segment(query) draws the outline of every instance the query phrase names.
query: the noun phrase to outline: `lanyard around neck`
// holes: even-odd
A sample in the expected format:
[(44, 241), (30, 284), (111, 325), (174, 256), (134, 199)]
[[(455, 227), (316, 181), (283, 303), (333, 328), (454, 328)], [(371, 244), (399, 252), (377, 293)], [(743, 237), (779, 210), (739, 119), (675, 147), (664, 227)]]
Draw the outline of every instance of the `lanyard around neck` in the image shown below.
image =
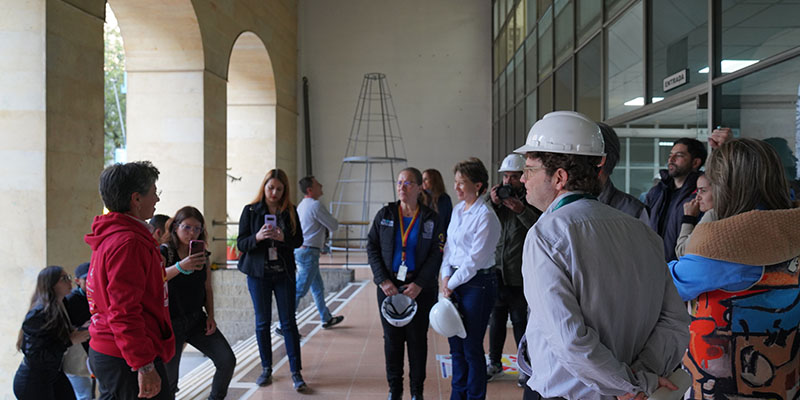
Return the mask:
[(583, 193), (577, 193), (575, 194), (571, 194), (561, 199), (553, 209), (552, 211), (555, 211), (560, 208), (578, 200), (583, 199), (597, 200), (597, 197), (589, 194)]
[(402, 206), (398, 205), (401, 234), (401, 246), (402, 250), (401, 255), (401, 263), (404, 263), (406, 259), (406, 251), (408, 238), (413, 227), (419, 215), (419, 206), (417, 209), (407, 229), (404, 229), (403, 218)]

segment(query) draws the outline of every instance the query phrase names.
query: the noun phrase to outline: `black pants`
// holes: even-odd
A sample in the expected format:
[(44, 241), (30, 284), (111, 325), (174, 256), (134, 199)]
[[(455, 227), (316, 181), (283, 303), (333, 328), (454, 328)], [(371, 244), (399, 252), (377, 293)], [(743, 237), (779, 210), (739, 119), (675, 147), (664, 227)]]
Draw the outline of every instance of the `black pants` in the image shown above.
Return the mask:
[[(416, 314), (409, 324), (404, 327), (396, 327), (390, 324), (381, 316), (383, 331), (387, 379), (391, 393), (401, 396), (403, 392), (404, 345), (408, 351), (410, 391), (412, 395), (419, 395), (423, 394), (424, 381), (426, 377), (427, 335), (429, 324), (429, 313), (436, 301), (438, 292), (435, 288), (424, 288), (416, 298), (418, 308)], [(379, 310), (382, 302), (386, 297), (379, 286), (377, 290), (378, 305)]]
[(490, 362), (494, 364), (501, 364), (502, 352), (506, 338), (507, 327), (507, 321), (510, 314), (515, 342), (517, 346), (525, 333), (527, 321), (527, 304), (525, 299), (523, 287), (509, 286), (504, 286), (499, 276), (498, 278), (498, 292), (497, 299), (493, 308), (489, 323), (489, 354)]
[(172, 319), (172, 324), (175, 337), (176, 352), (174, 357), (165, 365), (169, 379), (169, 385), (173, 393), (178, 392), (179, 368), (183, 349), (185, 342), (190, 344), (212, 360), (216, 369), (213, 379), (209, 399), (225, 399), (236, 363), (236, 358), (228, 342), (219, 329), (209, 336), (205, 334), (207, 315), (201, 311), (191, 315)]
[(14, 377), (13, 384), (13, 391), (18, 400), (75, 400), (75, 395), (72, 386), (63, 371), (56, 369), (30, 368), (24, 360), (20, 365)]
[(546, 398), (542, 397), (539, 393), (533, 390), (527, 385), (525, 385), (523, 395), (523, 400), (566, 400), (562, 398)]
[[(99, 400), (134, 400), (138, 399), (139, 388), (138, 379), (138, 372), (130, 370), (131, 368), (124, 359), (106, 355), (98, 352), (90, 347), (89, 356), (89, 361), (92, 371), (97, 379), (99, 385), (100, 395)], [(154, 360), (155, 369), (161, 380), (161, 389), (158, 395), (152, 398), (159, 400), (174, 400), (174, 395), (170, 388), (167, 377), (165, 366), (163, 362), (159, 357)]]

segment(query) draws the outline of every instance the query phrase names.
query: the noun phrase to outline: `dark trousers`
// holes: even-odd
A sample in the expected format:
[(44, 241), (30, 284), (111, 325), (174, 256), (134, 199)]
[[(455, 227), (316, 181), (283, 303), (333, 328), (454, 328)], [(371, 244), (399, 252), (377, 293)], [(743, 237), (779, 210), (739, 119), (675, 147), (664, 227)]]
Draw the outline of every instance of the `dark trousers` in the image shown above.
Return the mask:
[[(124, 359), (103, 354), (90, 348), (89, 355), (89, 361), (91, 369), (98, 381), (100, 393), (99, 400), (133, 400), (138, 399), (139, 388), (138, 379), (138, 372), (132, 370)], [(164, 362), (159, 358), (155, 358), (154, 363), (155, 368), (161, 380), (161, 389), (158, 395), (152, 398), (159, 400), (174, 400), (174, 394), (170, 389)]]
[(455, 299), (461, 312), (467, 337), (464, 339), (454, 336), (448, 339), (452, 361), (451, 400), (486, 399), (486, 366), (483, 342), (490, 314), (496, 298), (497, 284), (496, 274), (492, 273), (486, 274), (480, 273), (455, 289)]
[(498, 276), (498, 295), (490, 318), (489, 327), (489, 354), (490, 362), (494, 364), (501, 364), (502, 352), (506, 338), (507, 327), (507, 321), (510, 315), (512, 323), (515, 342), (517, 346), (525, 333), (527, 321), (527, 303), (525, 299), (523, 287), (509, 286), (505, 286)]
[(277, 305), (281, 329), (284, 336), (285, 346), (291, 372), (297, 372), (302, 370), (299, 335), (295, 315), (295, 295), (296, 291), (294, 274), (279, 273), (274, 275), (269, 275), (262, 278), (257, 278), (247, 275), (248, 288), (254, 305), (257, 342), (261, 359), (262, 368), (272, 368), (272, 355), (270, 326), (272, 318), (272, 294), (274, 293)]
[(20, 365), (14, 377), (13, 384), (13, 391), (18, 400), (75, 400), (75, 396), (73, 388), (65, 374), (62, 370), (54, 369), (31, 368), (25, 360)]
[(172, 323), (175, 339), (176, 350), (175, 355), (166, 365), (166, 369), (169, 380), (169, 386), (173, 393), (178, 392), (179, 369), (182, 352), (185, 343), (189, 343), (211, 359), (216, 369), (212, 383), (209, 399), (224, 399), (233, 374), (236, 363), (236, 358), (228, 342), (218, 328), (210, 335), (205, 335), (206, 323), (207, 319), (206, 314), (201, 311), (191, 315), (173, 318)]
[(525, 385), (523, 395), (523, 400), (566, 400), (562, 398), (546, 398), (542, 397), (539, 393), (533, 390), (527, 385)]
[[(404, 347), (407, 347), (408, 352), (410, 391), (412, 395), (422, 395), (426, 373), (427, 347), (427, 336), (430, 310), (436, 301), (438, 292), (436, 288), (424, 288), (416, 298), (417, 306), (417, 312), (409, 324), (404, 327), (396, 327), (388, 323), (381, 314), (384, 343), (384, 351), (386, 363), (386, 374), (390, 392), (401, 398), (403, 391)], [(386, 297), (379, 286), (377, 292), (379, 315), (382, 302)]]

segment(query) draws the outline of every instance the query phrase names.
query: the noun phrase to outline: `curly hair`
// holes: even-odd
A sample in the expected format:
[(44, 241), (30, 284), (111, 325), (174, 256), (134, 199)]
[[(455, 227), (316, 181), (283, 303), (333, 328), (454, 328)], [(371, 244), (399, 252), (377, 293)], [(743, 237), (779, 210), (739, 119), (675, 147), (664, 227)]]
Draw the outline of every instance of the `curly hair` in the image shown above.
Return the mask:
[(599, 165), (603, 158), (599, 156), (592, 156), (568, 154), (544, 152), (528, 152), (527, 157), (533, 159), (539, 159), (544, 167), (548, 176), (553, 176), (558, 169), (563, 169), (568, 173), (568, 179), (564, 189), (571, 191), (582, 191), (594, 195), (598, 195), (602, 189), (598, 176), (601, 167)]

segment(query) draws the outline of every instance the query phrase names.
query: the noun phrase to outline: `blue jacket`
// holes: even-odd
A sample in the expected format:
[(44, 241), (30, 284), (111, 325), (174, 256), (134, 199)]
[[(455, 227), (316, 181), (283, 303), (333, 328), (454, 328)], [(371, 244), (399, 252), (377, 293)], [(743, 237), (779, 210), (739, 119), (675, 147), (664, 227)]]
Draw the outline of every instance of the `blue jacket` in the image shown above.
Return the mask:
[(664, 245), (665, 261), (677, 260), (675, 249), (683, 217), (683, 204), (691, 200), (696, 190), (696, 182), (701, 173), (697, 171), (690, 172), (680, 190), (675, 188), (673, 180), (669, 175), (667, 170), (660, 170), (661, 181), (652, 188), (647, 194), (645, 203), (649, 211), (649, 226), (661, 236)]

